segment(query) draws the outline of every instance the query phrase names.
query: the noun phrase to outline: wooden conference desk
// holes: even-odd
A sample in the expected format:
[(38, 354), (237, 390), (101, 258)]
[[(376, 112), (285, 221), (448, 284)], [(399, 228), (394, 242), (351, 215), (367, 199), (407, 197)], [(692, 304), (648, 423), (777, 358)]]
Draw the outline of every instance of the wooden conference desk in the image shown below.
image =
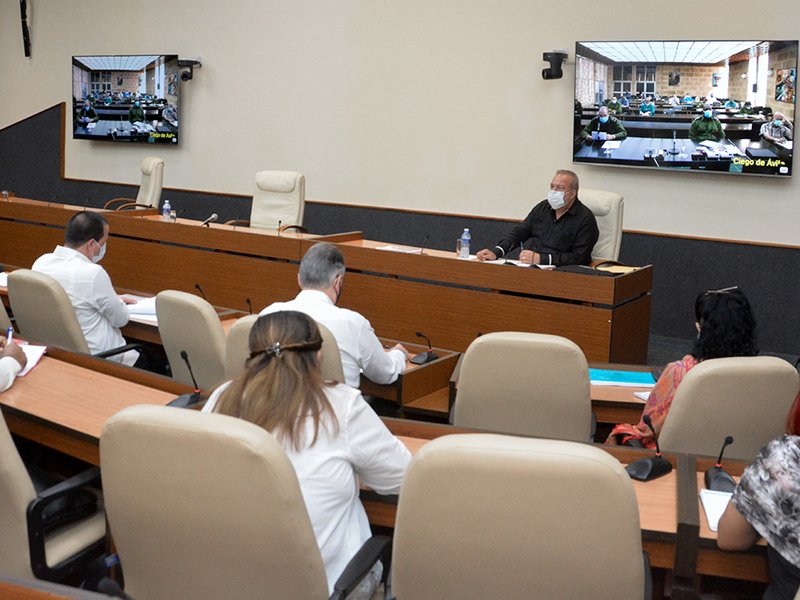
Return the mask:
[[(463, 351), (479, 333), (512, 330), (531, 331), (561, 335), (575, 341), (592, 361), (642, 363), (646, 361), (653, 269), (647, 266), (625, 275), (603, 277), (564, 272), (552, 272), (457, 260), (453, 253), (428, 250), (422, 255), (377, 250), (383, 243), (363, 240), (359, 231), (323, 237), (217, 225), (199, 228), (196, 221), (161, 222), (157, 216), (139, 216), (124, 212), (105, 213), (111, 226), (110, 250), (103, 263), (116, 286), (152, 293), (171, 288), (194, 293), (199, 283), (211, 304), (247, 311), (249, 299), (254, 309), (296, 296), (297, 263), (311, 245), (322, 240), (337, 243), (346, 257), (348, 273), (340, 305), (363, 313), (383, 336), (403, 340), (414, 339), (417, 330), (427, 334), (436, 346)], [(44, 204), (17, 200), (0, 203), (0, 257), (7, 263), (29, 267), (37, 257), (59, 244), (70, 212)]]

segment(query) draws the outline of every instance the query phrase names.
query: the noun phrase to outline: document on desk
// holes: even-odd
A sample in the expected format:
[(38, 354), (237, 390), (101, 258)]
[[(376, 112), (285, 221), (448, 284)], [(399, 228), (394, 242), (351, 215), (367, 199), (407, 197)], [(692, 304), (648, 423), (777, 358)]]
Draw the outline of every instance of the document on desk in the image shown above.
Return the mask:
[(605, 150), (610, 150), (619, 148), (622, 142), (618, 140), (609, 140), (602, 144), (601, 148)]
[(25, 368), (21, 370), (17, 376), (22, 377), (26, 375), (36, 366), (46, 351), (46, 346), (25, 343), (20, 345), (26, 357), (27, 361)]
[(154, 325), (158, 325), (155, 304), (155, 297), (145, 297), (128, 294), (122, 296), (128, 299), (136, 300), (136, 303), (127, 305), (131, 320), (147, 324)]
[(726, 508), (732, 495), (731, 493), (725, 492), (714, 491), (706, 489), (702, 489), (699, 493), (700, 497), (710, 530), (716, 532), (718, 529), (718, 523)]
[(0, 287), (8, 287), (8, 273), (4, 272), (0, 272)]
[(590, 368), (589, 371), (591, 385), (633, 387), (653, 387), (655, 384), (655, 380), (651, 372), (647, 371), (630, 371)]
[(423, 254), (423, 248), (413, 248), (405, 246), (389, 245), (385, 246), (381, 246), (376, 248), (378, 250), (401, 253), (418, 254)]

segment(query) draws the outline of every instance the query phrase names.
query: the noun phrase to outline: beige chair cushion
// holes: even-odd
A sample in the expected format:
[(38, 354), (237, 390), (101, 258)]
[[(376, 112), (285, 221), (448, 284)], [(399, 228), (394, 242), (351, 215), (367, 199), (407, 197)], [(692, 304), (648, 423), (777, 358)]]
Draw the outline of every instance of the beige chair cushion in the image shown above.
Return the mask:
[(393, 552), (393, 589), (398, 598), (421, 600), (448, 598), (474, 599), (501, 598), (505, 600), (540, 598), (642, 599), (644, 590), (644, 573), (637, 503), (631, 480), (617, 460), (599, 449), (579, 443), (492, 435), (472, 434), (446, 436), (427, 443), (415, 456), (406, 475), (398, 505)]
[(191, 376), (180, 353), (185, 350), (200, 389), (210, 391), (225, 380), (225, 336), (219, 317), (213, 307), (205, 300), (192, 294), (173, 290), (165, 290), (156, 295), (156, 310), (160, 336), (175, 380), (187, 385), (193, 385)]
[(142, 160), (141, 167), (142, 177), (139, 191), (135, 203), (155, 207), (159, 206), (163, 182), (164, 160), (157, 157), (146, 157)]
[(618, 260), (620, 251), (622, 234), (624, 205), (623, 198), (620, 194), (607, 191), (581, 188), (579, 192), (580, 201), (592, 211), (596, 218), (599, 230), (599, 238), (592, 252), (592, 259), (597, 260)]
[(591, 406), (588, 367), (584, 354), (574, 342), (558, 336), (517, 332), (499, 332), (484, 335), (474, 340), (467, 350), (462, 361), (454, 410), (454, 425), (496, 432), (548, 437), (586, 442), (591, 437)]
[(225, 340), (225, 378), (229, 380), (236, 378), (244, 369), (245, 365), (250, 353), (249, 348), (249, 336), (253, 325), (258, 318), (258, 315), (248, 315), (237, 320), (235, 324), (229, 329)]
[(282, 447), (262, 428), (233, 417), (158, 406), (143, 405), (126, 408), (109, 419), (102, 430), (100, 444), (101, 466), (109, 522), (125, 573), (126, 591), (134, 598), (177, 599), (327, 598), (327, 582), (323, 564), (294, 470)]
[(305, 179), (302, 174), (291, 171), (261, 171), (256, 174), (256, 189), (253, 199), (250, 220), (250, 226), (267, 229), (277, 229), (280, 221), (281, 226), (292, 225), (302, 225), (304, 212), (305, 194)]
[(323, 341), (321, 352), (320, 363), (323, 381), (335, 381), (339, 383), (345, 383), (340, 351), (338, 344), (335, 338), (328, 328), (321, 323), (317, 322)]
[(752, 462), (760, 448), (784, 432), (788, 413), (797, 394), (800, 383), (796, 369), (786, 361), (773, 356), (722, 358), (703, 361), (688, 372), (679, 385), (659, 437), (660, 447), (664, 452), (681, 452), (711, 456), (717, 456), (727, 434), (734, 437), (734, 442), (725, 450), (725, 456)]
[(47, 275), (26, 269), (20, 269), (9, 273), (8, 286), (9, 297), (20, 336), (26, 340), (81, 353), (89, 353), (89, 349), (71, 302), (66, 292), (56, 280)]

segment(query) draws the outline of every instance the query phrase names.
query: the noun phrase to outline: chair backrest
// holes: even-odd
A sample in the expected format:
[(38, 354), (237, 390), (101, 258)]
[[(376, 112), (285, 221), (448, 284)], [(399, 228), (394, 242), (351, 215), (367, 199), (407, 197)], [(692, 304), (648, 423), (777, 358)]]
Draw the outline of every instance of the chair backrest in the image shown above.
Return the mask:
[(164, 160), (157, 157), (146, 157), (142, 160), (141, 167), (142, 177), (139, 191), (135, 203), (155, 207), (159, 206), (163, 182)]
[(110, 526), (125, 574), (126, 592), (133, 597), (153, 600), (181, 598), (203, 599), (272, 597), (277, 598), (327, 598), (327, 582), (324, 567), (293, 466), (278, 442), (263, 428), (229, 416), (143, 404), (122, 410), (107, 421), (101, 433), (100, 448), (105, 504)]
[(244, 369), (245, 363), (249, 356), (249, 337), (252, 327), (259, 315), (256, 314), (243, 317), (237, 320), (230, 328), (227, 333), (225, 340), (225, 378), (229, 380), (238, 376)]
[(558, 336), (517, 332), (500, 332), (483, 335), (472, 342), (463, 357), (454, 409), (454, 422), (455, 426), (505, 433), (548, 437), (587, 442), (591, 435), (591, 405), (588, 366), (584, 354), (574, 342)]
[(292, 171), (259, 171), (255, 176), (256, 189), (253, 199), (249, 226), (267, 229), (277, 229), (280, 221), (282, 226), (289, 225), (302, 225), (304, 212), (305, 194), (305, 179), (302, 174)]
[(0, 332), (6, 332), (9, 326), (11, 328), (11, 322), (7, 312), (4, 304), (0, 301)]
[(172, 290), (165, 290), (156, 295), (156, 311), (160, 336), (175, 380), (187, 385), (193, 385), (191, 375), (181, 355), (181, 350), (186, 352), (198, 385), (203, 390), (210, 391), (225, 380), (225, 335), (219, 317), (213, 307), (204, 299), (189, 293)]
[(580, 201), (592, 211), (596, 218), (599, 230), (599, 238), (592, 252), (592, 260), (608, 260), (617, 261), (619, 257), (623, 225), (623, 213), (624, 205), (623, 198), (620, 194), (608, 191), (581, 188), (579, 192)]
[(68, 295), (61, 285), (50, 276), (26, 269), (20, 269), (9, 273), (8, 284), (9, 298), (20, 336), (26, 340), (81, 353), (89, 353), (89, 348)]
[(749, 461), (754, 459), (759, 449), (775, 438), (784, 433), (787, 415), (797, 394), (800, 383), (796, 369), (790, 363), (775, 357), (762, 356), (758, 357), (737, 357), (705, 360), (691, 369), (680, 382), (659, 436), (660, 448), (666, 452), (683, 452), (716, 457), (726, 436), (732, 435), (735, 441), (725, 451), (725, 457)]
[(605, 452), (588, 444), (485, 434), (448, 435), (429, 442), (417, 452), (407, 472), (398, 504), (394, 538), (392, 577), (396, 597), (420, 600), (447, 598), (480, 599), (497, 597), (507, 599), (554, 598), (641, 599), (644, 594), (644, 570), (637, 502), (631, 481), (618, 461)]
[(28, 505), (36, 496), (32, 482), (20, 457), (2, 414), (0, 411), (0, 529), (4, 541), (0, 545), (0, 572), (16, 577), (33, 578), (31, 567), (26, 515)]
[(335, 381), (339, 383), (345, 383), (340, 351), (337, 341), (329, 329), (321, 323), (317, 322), (323, 342), (321, 351), (320, 364), (323, 380), (328, 381)]

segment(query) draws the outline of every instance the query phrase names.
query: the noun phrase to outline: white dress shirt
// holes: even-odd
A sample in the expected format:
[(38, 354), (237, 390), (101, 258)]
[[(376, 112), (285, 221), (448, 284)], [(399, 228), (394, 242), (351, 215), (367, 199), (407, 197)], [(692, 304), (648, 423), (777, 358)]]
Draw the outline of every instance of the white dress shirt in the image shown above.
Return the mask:
[(7, 356), (0, 358), (0, 393), (8, 389), (12, 384), (16, 376), (21, 370), (21, 366), (17, 360), (10, 356)]
[[(118, 329), (129, 322), (129, 312), (127, 307), (117, 295), (107, 273), (101, 266), (75, 250), (58, 245), (53, 253), (46, 254), (38, 258), (32, 266), (32, 270), (48, 275), (60, 283), (69, 297), (90, 350), (92, 354), (123, 346), (126, 342)], [(110, 357), (110, 360), (133, 366), (139, 356), (137, 351), (129, 351), (121, 355)]]
[[(411, 459), (411, 452), (387, 428), (357, 390), (341, 384), (324, 387), (338, 423), (338, 433), (328, 419), (321, 421), (317, 440), (313, 446), (295, 450), (289, 441), (280, 440), (296, 472), (304, 500), (324, 562), (330, 591), (349, 561), (370, 536), (371, 532), (366, 512), (359, 498), (359, 482), (382, 494), (399, 494), (403, 477)], [(204, 407), (202, 412), (213, 412), (221, 392), (228, 386), (230, 381), (216, 389)], [(313, 420), (309, 417), (305, 422), (305, 439), (308, 443), (313, 437)]]
[(394, 382), (405, 367), (405, 357), (402, 351), (396, 350), (385, 351), (368, 320), (357, 312), (336, 306), (324, 292), (316, 290), (302, 290), (293, 301), (274, 303), (262, 310), (260, 315), (281, 311), (292, 310), (304, 313), (326, 326), (334, 336), (339, 346), (346, 385), (359, 388), (361, 369), (371, 381), (380, 384), (388, 384)]

